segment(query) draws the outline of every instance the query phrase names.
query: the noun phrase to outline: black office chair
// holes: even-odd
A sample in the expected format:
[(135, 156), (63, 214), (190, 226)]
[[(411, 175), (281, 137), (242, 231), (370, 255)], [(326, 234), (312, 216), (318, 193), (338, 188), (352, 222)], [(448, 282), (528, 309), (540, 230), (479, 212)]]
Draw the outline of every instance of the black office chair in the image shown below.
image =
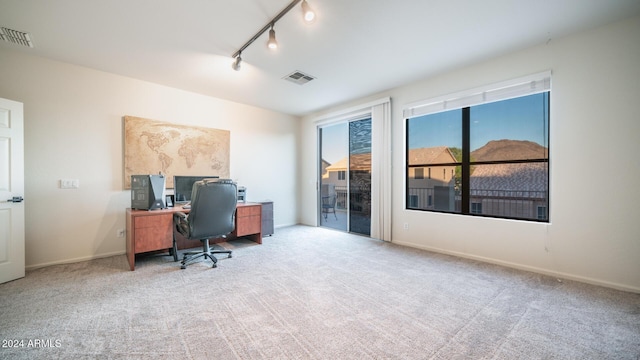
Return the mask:
[[(192, 192), (190, 213), (176, 212), (173, 217), (175, 230), (189, 240), (200, 240), (203, 245), (203, 251), (184, 253), (181, 269), (185, 269), (188, 264), (201, 257), (208, 258), (213, 261), (213, 268), (217, 267), (217, 258), (212, 254), (226, 253), (230, 259), (233, 251), (227, 250), (210, 250), (209, 239), (224, 238), (234, 230), (235, 224), (235, 216), (237, 201), (237, 186), (232, 180), (224, 179), (206, 179), (194, 183)], [(176, 235), (174, 231), (174, 253), (176, 248)]]

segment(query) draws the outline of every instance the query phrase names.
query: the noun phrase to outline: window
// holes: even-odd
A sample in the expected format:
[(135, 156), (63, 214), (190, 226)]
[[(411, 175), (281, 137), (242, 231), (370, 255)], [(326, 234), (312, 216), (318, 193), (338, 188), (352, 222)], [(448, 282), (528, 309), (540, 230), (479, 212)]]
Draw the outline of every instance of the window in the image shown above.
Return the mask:
[(346, 178), (346, 171), (338, 171), (338, 180), (345, 180)]
[(424, 177), (424, 168), (415, 168), (414, 171), (414, 178), (417, 179), (423, 179)]
[(416, 195), (410, 195), (409, 199), (411, 208), (412, 207), (417, 207), (419, 206), (418, 201), (419, 197)]
[[(491, 98), (491, 101), (462, 98), (460, 107), (434, 111), (425, 111), (425, 107), (433, 107), (433, 102), (405, 110), (406, 120), (406, 175), (407, 195), (417, 196), (419, 200), (407, 201), (407, 208), (411, 209), (548, 222), (549, 150), (549, 120), (550, 74), (540, 80), (524, 81), (524, 85), (483, 92), (482, 99)], [(412, 168), (429, 168), (429, 179), (412, 177)], [(430, 168), (435, 168), (442, 177), (431, 178)], [(444, 107), (456, 101), (442, 101)], [(433, 204), (427, 197), (432, 195)], [(506, 96), (497, 96), (496, 91)], [(416, 203), (423, 206), (412, 206)]]
[(471, 213), (476, 214), (482, 214), (482, 203), (476, 202), (472, 202), (471, 205)]
[(540, 220), (545, 220), (548, 218), (547, 211), (547, 207), (545, 206), (538, 206), (537, 211), (539, 221)]

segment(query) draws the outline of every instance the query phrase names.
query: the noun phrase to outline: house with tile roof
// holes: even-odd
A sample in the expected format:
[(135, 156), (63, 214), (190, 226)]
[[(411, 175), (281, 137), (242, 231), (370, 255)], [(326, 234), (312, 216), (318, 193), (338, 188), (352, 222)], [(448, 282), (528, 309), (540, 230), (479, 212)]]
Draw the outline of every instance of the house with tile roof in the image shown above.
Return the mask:
[(325, 167), (325, 171), (322, 176), (322, 187), (321, 194), (323, 197), (330, 196), (336, 196), (337, 200), (336, 208), (341, 209), (347, 209), (347, 193), (348, 179), (352, 180), (349, 189), (351, 194), (350, 205), (351, 210), (362, 211), (366, 213), (370, 212), (371, 186), (371, 153), (364, 153), (362, 154), (353, 154)]
[(332, 164), (325, 165), (325, 159), (322, 163), (323, 168), (321, 182), (321, 197), (322, 215), (320, 219), (322, 225), (338, 229), (351, 231), (361, 234), (369, 235), (371, 224), (371, 153), (362, 153), (360, 154), (352, 154), (339, 160)]
[(449, 148), (444, 146), (424, 148), (409, 149), (407, 156), (407, 161), (409, 165), (408, 188), (408, 207), (422, 209), (452, 211), (455, 209), (455, 186), (456, 166), (451, 164), (457, 162), (456, 158)]
[[(540, 163), (522, 163), (473, 165), (470, 177), (470, 208), (472, 213), (488, 215), (544, 220), (548, 218), (547, 199), (548, 163)], [(411, 149), (408, 154), (409, 171), (408, 184), (408, 208), (431, 210), (460, 211), (460, 195), (456, 185), (456, 166), (450, 164), (458, 161), (447, 146)], [(501, 141), (493, 143), (504, 143), (513, 141)]]
[(548, 218), (547, 200), (548, 196), (548, 163), (515, 163), (513, 164), (495, 164), (474, 166), (473, 172), (470, 179), (470, 189), (471, 211), (480, 214), (544, 220)]

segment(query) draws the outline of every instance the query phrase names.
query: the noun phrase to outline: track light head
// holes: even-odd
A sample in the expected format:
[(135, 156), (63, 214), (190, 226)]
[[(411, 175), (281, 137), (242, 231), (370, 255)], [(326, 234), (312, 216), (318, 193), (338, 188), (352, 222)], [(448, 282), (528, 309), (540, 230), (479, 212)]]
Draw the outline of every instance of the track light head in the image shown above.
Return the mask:
[(234, 63), (233, 61), (232, 66), (233, 70), (238, 71), (241, 69), (241, 63), (242, 61), (241, 54), (238, 54), (235, 58)]
[(312, 23), (315, 19), (315, 13), (308, 4), (306, 0), (303, 0), (301, 6), (303, 14), (303, 18), (305, 22), (310, 23)]
[(316, 15), (315, 13), (308, 4), (306, 0), (292, 0), (287, 7), (286, 7), (271, 20), (237, 51), (231, 56), (235, 60), (231, 67), (236, 71), (240, 70), (241, 62), (241, 52), (264, 34), (269, 29), (269, 37), (267, 43), (267, 47), (270, 49), (276, 49), (278, 46), (274, 29), (275, 23), (279, 20), (292, 9), (301, 3), (304, 21), (308, 23), (314, 22)]
[(267, 45), (269, 49), (276, 49), (278, 46), (275, 35), (275, 30), (273, 29), (273, 25), (272, 25), (270, 30), (269, 31), (269, 39)]

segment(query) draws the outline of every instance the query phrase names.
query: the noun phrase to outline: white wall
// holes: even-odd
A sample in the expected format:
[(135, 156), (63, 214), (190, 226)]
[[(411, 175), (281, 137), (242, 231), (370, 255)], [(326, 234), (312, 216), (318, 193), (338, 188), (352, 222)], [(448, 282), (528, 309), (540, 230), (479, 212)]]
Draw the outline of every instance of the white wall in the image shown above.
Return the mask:
[[(125, 253), (125, 239), (116, 237), (117, 229), (125, 229), (125, 208), (130, 207), (130, 191), (123, 191), (123, 115), (129, 115), (170, 122), (229, 130), (231, 146), (230, 163), (231, 177), (247, 188), (249, 201), (274, 200), (275, 226), (296, 224), (296, 178), (298, 118), (275, 112), (182, 91), (141, 81), (9, 51), (0, 51), (0, 97), (23, 102), (25, 118), (25, 191), (26, 229), (26, 268)], [(64, 190), (58, 187), (61, 178), (80, 179), (80, 189)]]
[[(385, 96), (392, 97), (392, 145), (393, 173), (392, 238), (394, 243), (477, 259), (617, 288), (640, 292), (640, 119), (638, 107), (640, 90), (640, 17), (552, 41), (548, 43), (444, 74), (327, 110), (333, 112)], [(539, 72), (552, 69), (550, 144), (550, 224), (545, 224), (404, 210), (404, 156), (405, 152), (403, 106), (409, 103)], [(314, 114), (304, 118), (301, 133), (300, 193), (300, 221), (306, 224), (316, 224), (317, 215), (315, 205), (316, 147), (314, 118), (322, 114)], [(409, 230), (402, 229), (406, 222)]]

